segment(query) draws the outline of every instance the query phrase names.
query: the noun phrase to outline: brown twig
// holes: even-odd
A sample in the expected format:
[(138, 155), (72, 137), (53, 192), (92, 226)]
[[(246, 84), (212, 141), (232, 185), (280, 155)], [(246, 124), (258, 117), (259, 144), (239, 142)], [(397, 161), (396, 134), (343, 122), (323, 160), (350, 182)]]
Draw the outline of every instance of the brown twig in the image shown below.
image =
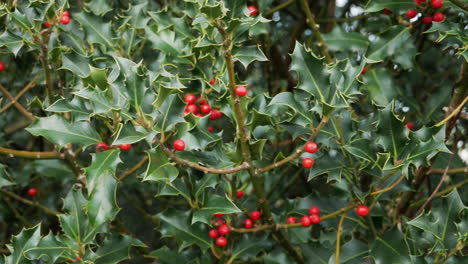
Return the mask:
[(287, 1), (282, 3), (263, 13), (263, 16), (266, 17), (267, 17), (278, 11), (287, 7), (295, 2), (297, 0), (289, 0)]
[(0, 192), (18, 201), (28, 205), (36, 207), (40, 209), (49, 214), (54, 215), (59, 215), (60, 213), (60, 212), (50, 209), (38, 203), (24, 198), (6, 190), (2, 189), (0, 189)]
[(347, 212), (344, 212), (341, 217), (338, 225), (337, 232), (336, 240), (335, 259), (335, 263), (338, 264), (339, 264), (340, 260), (340, 246), (341, 246), (340, 242), (341, 238), (341, 234), (343, 230), (343, 223)]
[(16, 157), (26, 158), (31, 159), (62, 159), (66, 158), (64, 153), (56, 152), (36, 152), (28, 151), (16, 150), (0, 147), (0, 154), (9, 155)]
[(459, 0), (448, 0), (451, 2), (461, 8), (465, 10), (466, 11), (468, 11), (468, 3), (464, 3)]
[(20, 112), (25, 116), (32, 121), (33, 121), (36, 119), (33, 114), (26, 110), (22, 105), (18, 103), (15, 99), (8, 91), (4, 86), (0, 84), (0, 91), (11, 101), (9, 102), (13, 102), (14, 105), (18, 110)]
[(13, 101), (8, 102), (4, 107), (0, 109), (0, 114), (4, 112), (10, 108), (16, 102), (29, 90), (34, 87), (35, 87), (37, 77), (34, 77), (19, 93), (15, 96)]
[[(468, 167), (461, 167), (463, 168), (459, 168), (449, 169), (447, 172), (447, 174), (468, 174)], [(434, 168), (436, 169), (431, 169), (426, 173), (429, 174), (441, 174), (445, 173), (445, 169), (440, 169)]]
[(128, 170), (127, 170), (117, 179), (120, 181), (122, 181), (127, 177), (135, 172), (140, 168), (148, 161), (149, 157), (147, 156), (146, 155), (143, 159), (132, 168)]
[(453, 152), (450, 157), (446, 167), (443, 175), (440, 180), (438, 184), (432, 193), (429, 197), (419, 209), (416, 214), (417, 215), (419, 215), (424, 209), (427, 205), (435, 196), (441, 187), (443, 183), (448, 175), (448, 173), (447, 173), (452, 162), (453, 158), (455, 154)]

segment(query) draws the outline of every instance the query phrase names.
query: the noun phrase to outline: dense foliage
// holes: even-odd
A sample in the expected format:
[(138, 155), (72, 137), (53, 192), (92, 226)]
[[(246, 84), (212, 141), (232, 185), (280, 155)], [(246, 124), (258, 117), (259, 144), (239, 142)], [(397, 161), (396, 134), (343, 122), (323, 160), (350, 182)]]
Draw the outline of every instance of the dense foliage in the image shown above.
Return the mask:
[(273, 0), (149, 0), (131, 1), (91, 0), (0, 0), (0, 253), (0, 263), (304, 263), (467, 263), (468, 225), (466, 174), (466, 152), (468, 84), (468, 4), (462, 0), (341, 1)]

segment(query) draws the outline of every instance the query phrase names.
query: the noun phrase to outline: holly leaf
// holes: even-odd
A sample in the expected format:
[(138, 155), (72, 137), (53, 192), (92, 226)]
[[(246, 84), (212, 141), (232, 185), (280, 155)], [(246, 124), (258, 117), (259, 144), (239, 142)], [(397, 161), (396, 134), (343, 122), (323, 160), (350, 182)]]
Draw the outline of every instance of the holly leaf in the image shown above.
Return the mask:
[(179, 173), (176, 167), (171, 164), (166, 154), (158, 147), (148, 151), (149, 161), (148, 166), (145, 172), (143, 177), (143, 181), (149, 181), (147, 180), (156, 181), (167, 181), (171, 182), (176, 179)]
[[(132, 124), (129, 122), (125, 123), (127, 124), (122, 125), (120, 129), (118, 131), (114, 141), (112, 144), (113, 145), (128, 144), (132, 144), (140, 141), (146, 138), (148, 134), (148, 133), (145, 129), (140, 126), (136, 127)], [(135, 130), (138, 129), (139, 131)]]
[(40, 233), (40, 224), (39, 224), (29, 229), (24, 229), (17, 235), (12, 237), (12, 244), (7, 246), (11, 254), (5, 257), (5, 264), (29, 264), (32, 262), (26, 258), (24, 254), (29, 249), (37, 247), (38, 243), (39, 243), (41, 238)]
[(409, 38), (410, 38), (409, 27), (397, 26), (392, 26), (384, 33), (379, 36), (377, 40), (372, 42), (367, 53), (367, 58), (376, 61), (382, 61), (389, 57), (394, 55), (399, 52), (401, 47), (405, 45)]
[(89, 13), (82, 12), (75, 15), (74, 17), (82, 26), (86, 33), (86, 39), (89, 43), (94, 44), (98, 44), (104, 47), (114, 48), (115, 38), (115, 34), (112, 28), (110, 23), (105, 23), (99, 18)]
[(184, 255), (179, 252), (174, 251), (170, 249), (165, 246), (163, 246), (163, 247), (153, 251), (148, 255), (146, 256), (153, 258), (155, 258), (160, 262), (164, 264), (183, 263), (188, 263), (190, 262), (188, 257)]
[(101, 180), (100, 178), (108, 171), (115, 173), (118, 164), (122, 162), (119, 157), (120, 152), (116, 149), (112, 149), (94, 154), (90, 154), (92, 155), (92, 161), (90, 166), (85, 169), (85, 174), (87, 179), (88, 187), (88, 191), (92, 192), (96, 189), (98, 185)]
[(177, 94), (170, 94), (164, 101), (160, 108), (153, 113), (155, 120), (154, 130), (159, 131), (169, 131), (173, 128), (176, 123), (185, 122), (185, 120), (183, 117), (183, 112), (185, 108), (185, 104), (180, 99)]
[(409, 250), (406, 242), (403, 235), (398, 229), (393, 229), (386, 232), (381, 236), (377, 237), (375, 241), (372, 245), (370, 250), (370, 254), (375, 260), (376, 264), (395, 263), (411, 263), (409, 254)]
[(236, 49), (234, 49), (233, 52), (234, 59), (238, 61), (243, 65), (246, 70), (248, 66), (248, 65), (254, 61), (266, 61), (268, 60), (264, 54), (259, 48), (258, 46), (246, 46)]
[(365, 7), (364, 12), (377, 12), (382, 10), (385, 8), (387, 8), (394, 12), (405, 11), (409, 9), (415, 8), (415, 4), (414, 0), (401, 0), (395, 1), (377, 0), (373, 0), (368, 2), (367, 6)]
[(211, 241), (206, 230), (202, 230), (200, 225), (194, 224), (190, 224), (189, 220), (190, 218), (190, 211), (177, 211), (173, 209), (170, 209), (157, 215), (157, 216), (161, 221), (161, 232), (164, 237), (174, 237), (180, 245), (179, 250), (183, 250), (182, 249), (192, 245), (197, 245), (204, 251), (211, 246)]
[(58, 115), (52, 115), (52, 116), (40, 118), (27, 128), (25, 129), (34, 136), (42, 136), (51, 142), (62, 147), (67, 144), (72, 143), (77, 144), (83, 147), (98, 143), (102, 141), (99, 134), (91, 126), (89, 122), (82, 121), (71, 123), (69, 121)]
[(0, 164), (0, 188), (6, 186), (14, 185), (15, 183), (14, 181), (9, 174), (6, 169), (6, 166), (2, 164)]
[(24, 41), (22, 37), (16, 35), (7, 30), (0, 35), (0, 47), (4, 46), (6, 47), (17, 57), (18, 53), (24, 45)]
[(49, 263), (54, 263), (67, 251), (71, 252), (73, 250), (69, 246), (62, 241), (56, 238), (56, 236), (50, 231), (49, 234), (41, 239), (37, 246), (29, 249), (25, 253), (26, 257), (31, 260), (37, 260), (42, 259), (45, 257), (48, 259)]
[(93, 263), (100, 264), (115, 263), (119, 263), (125, 260), (130, 259), (129, 251), (132, 246), (142, 247), (146, 247), (146, 245), (138, 239), (131, 237), (127, 235), (118, 235), (114, 233), (106, 239), (98, 249), (95, 253), (96, 257)]
[(214, 195), (209, 195), (207, 199), (201, 209), (197, 210), (193, 213), (192, 224), (198, 222), (207, 223), (205, 224), (210, 224), (210, 220), (214, 214), (218, 213), (229, 214), (238, 213), (242, 211), (226, 196), (221, 196), (212, 194)]
[(430, 234), (435, 238), (436, 242), (433, 246), (432, 250), (436, 251), (445, 251), (448, 249), (452, 249), (456, 247), (458, 242), (457, 236), (458, 232), (457, 224), (462, 220), (464, 221), (464, 226), (468, 224), (466, 218), (461, 218), (463, 214), (466, 214), (467, 208), (463, 203), (456, 188), (453, 191), (442, 199), (442, 204), (433, 206), (431, 211), (426, 214), (423, 213), (419, 215), (414, 219), (408, 222), (408, 224), (420, 229)]
[(366, 36), (362, 34), (354, 32), (347, 32), (340, 27), (339, 26), (335, 26), (331, 33), (323, 34), (323, 38), (327, 46), (330, 50), (337, 51), (341, 51), (350, 50), (355, 51), (364, 50), (368, 47), (370, 43)]

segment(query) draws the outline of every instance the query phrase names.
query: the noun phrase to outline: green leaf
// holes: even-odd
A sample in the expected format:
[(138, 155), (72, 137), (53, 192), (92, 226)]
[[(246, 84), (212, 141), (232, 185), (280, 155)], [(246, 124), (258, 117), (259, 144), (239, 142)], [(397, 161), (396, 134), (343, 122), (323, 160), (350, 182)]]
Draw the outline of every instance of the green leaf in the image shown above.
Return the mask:
[(399, 157), (401, 152), (401, 148), (406, 145), (409, 139), (408, 137), (406, 128), (403, 126), (402, 121), (397, 118), (393, 112), (393, 104), (389, 104), (383, 109), (379, 113), (379, 120), (377, 134), (379, 134), (377, 141), (379, 143), (383, 146), (386, 151), (390, 152), (395, 159)]
[(31, 260), (37, 260), (42, 259), (45, 257), (48, 259), (49, 263), (54, 263), (67, 251), (73, 251), (70, 247), (55, 237), (55, 235), (50, 231), (49, 234), (41, 239), (37, 246), (29, 249), (25, 251), (26, 257)]
[(178, 123), (185, 122), (185, 119), (183, 117), (183, 113), (185, 109), (185, 104), (180, 99), (177, 94), (170, 94), (164, 101), (160, 108), (156, 110), (158, 112), (154, 112), (153, 115), (155, 122), (154, 130), (164, 132), (172, 130), (175, 124)]
[(364, 8), (364, 12), (377, 12), (382, 10), (385, 8), (387, 8), (394, 12), (403, 11), (405, 11), (409, 9), (415, 8), (415, 4), (414, 0), (396, 0), (392, 1), (382, 0), (371, 0), (373, 1), (369, 1), (365, 9)]
[(17, 7), (14, 12), (10, 14), (11, 16), (11, 20), (18, 26), (23, 30), (31, 32), (30, 30), (33, 28), (33, 24), (30, 20), (28, 16), (20, 12), (20, 11)]
[(95, 253), (96, 257), (94, 263), (99, 264), (116, 263), (120, 263), (125, 260), (130, 258), (129, 252), (131, 246), (146, 247), (144, 243), (137, 239), (126, 235), (122, 235), (112, 234), (109, 238), (105, 240)]
[(405, 45), (409, 38), (410, 38), (409, 27), (397, 26), (392, 26), (385, 32), (375, 41), (372, 42), (369, 49), (367, 53), (367, 58), (376, 61), (382, 61), (400, 51), (401, 47)]
[(72, 50), (72, 52), (63, 56), (62, 63), (63, 63), (61, 68), (59, 69), (64, 69), (68, 70), (82, 78), (84, 78), (88, 77), (91, 73), (91, 71), (88, 58)]
[(409, 255), (409, 250), (406, 242), (403, 235), (400, 231), (396, 229), (391, 230), (387, 231), (381, 236), (377, 237), (370, 250), (370, 255), (375, 259), (376, 264), (399, 263), (411, 263)]
[(98, 133), (91, 127), (89, 122), (79, 122), (71, 123), (59, 115), (52, 115), (52, 116), (40, 118), (27, 128), (25, 129), (35, 136), (42, 136), (51, 142), (62, 147), (66, 144), (72, 143), (77, 144), (83, 147), (98, 143), (102, 141)]
[(264, 236), (261, 238), (256, 238), (254, 243), (252, 243), (252, 239), (250, 236), (244, 235), (241, 240), (236, 242), (232, 251), (232, 255), (230, 259), (231, 260), (237, 259), (241, 259), (246, 260), (250, 258), (254, 258), (259, 252), (263, 250), (267, 250), (271, 243), (268, 239), (268, 237)]
[(171, 164), (166, 154), (158, 147), (148, 151), (149, 161), (147, 169), (144, 174), (143, 181), (151, 180), (152, 181), (158, 181), (162, 180), (171, 182), (176, 179), (179, 173), (176, 167)]
[(85, 31), (87, 35), (86, 34), (86, 39), (89, 43), (93, 44), (97, 44), (101, 45), (105, 47), (114, 48), (114, 42), (115, 34), (112, 28), (110, 23), (105, 23), (100, 19), (91, 14), (82, 12), (75, 15), (74, 17), (81, 25)]
[[(132, 124), (129, 122), (125, 123), (127, 124), (122, 125), (117, 134), (113, 143), (111, 144), (113, 145), (128, 144), (132, 144), (140, 141), (144, 139), (145, 139), (148, 134), (148, 133), (145, 129), (140, 126), (136, 127)], [(138, 129), (139, 131), (135, 130)]]
[(115, 101), (108, 98), (108, 93), (109, 92), (94, 88), (86, 88), (81, 90), (74, 93), (75, 95), (90, 101), (92, 106), (93, 114), (101, 114), (110, 112), (114, 110), (120, 110), (120, 107), (113, 102)]
[(147, 89), (145, 80), (144, 75), (139, 73), (138, 71), (142, 64), (137, 64), (130, 60), (124, 58), (118, 57), (114, 57), (115, 61), (116, 61), (120, 71), (121, 76), (125, 81), (126, 94), (130, 102), (130, 104), (134, 106), (136, 110), (140, 109), (143, 103), (144, 97)]
[(88, 186), (88, 190), (90, 193), (94, 191), (102, 180), (101, 178), (108, 172), (115, 173), (118, 164), (122, 162), (119, 157), (120, 151), (116, 149), (109, 150), (93, 154), (92, 154), (92, 161), (90, 166), (85, 169), (85, 173), (87, 180)]
[(221, 18), (225, 16), (228, 10), (225, 7), (223, 3), (224, 2), (216, 2), (216, 4), (212, 5), (204, 5), (200, 10), (201, 13), (205, 14), (208, 19), (213, 20)]
[[(427, 214), (422, 213), (414, 219), (408, 222), (408, 224), (420, 229), (432, 235), (436, 240), (436, 244), (432, 246), (434, 251), (444, 251), (455, 248), (458, 242), (457, 235), (457, 224), (460, 220), (462, 215), (467, 213), (467, 208), (463, 203), (456, 188), (453, 191), (442, 199), (442, 204), (432, 207), (432, 210)], [(465, 224), (466, 226), (466, 218), (464, 218)]]
[(118, 205), (116, 200), (117, 180), (111, 171), (107, 170), (102, 173), (99, 177), (95, 184), (94, 189), (89, 191), (89, 202), (85, 205), (89, 216), (90, 223), (93, 227), (97, 228), (103, 224), (107, 221), (112, 219), (116, 216), (120, 209)]
[(364, 85), (360, 88), (369, 93), (370, 97), (377, 106), (385, 107), (398, 97), (401, 93), (398, 87), (394, 84), (393, 78), (388, 71), (384, 68), (380, 68), (371, 71), (364, 75)]
[(90, 0), (90, 1), (86, 3), (86, 5), (95, 15), (102, 16), (111, 11), (112, 9), (111, 5), (109, 4), (107, 0)]
[(15, 183), (14, 181), (9, 174), (6, 169), (6, 166), (2, 164), (0, 164), (0, 188), (6, 186), (14, 185)]
[(188, 257), (178, 252), (171, 250), (165, 246), (163, 247), (158, 249), (151, 252), (148, 256), (148, 257), (155, 258), (160, 262), (163, 264), (184, 263), (188, 263), (190, 262)]
[(299, 80), (297, 88), (306, 91), (315, 96), (316, 100), (320, 101), (323, 103), (327, 103), (330, 95), (329, 73), (324, 66), (324, 61), (316, 56), (312, 51), (307, 49), (302, 45), (297, 42), (293, 53), (291, 56), (292, 58), (291, 69), (297, 72)]
[(157, 216), (161, 221), (161, 232), (164, 237), (173, 237), (177, 240), (180, 245), (179, 250), (192, 245), (197, 245), (204, 251), (209, 248), (211, 244), (210, 239), (206, 230), (202, 230), (199, 225), (189, 223), (190, 211), (178, 211), (171, 209), (168, 210), (157, 215)]
[[(339, 263), (348, 264), (361, 264), (363, 263), (365, 258), (368, 254), (368, 249), (367, 245), (360, 241), (356, 239), (354, 239), (342, 245), (340, 249), (340, 254)], [(336, 255), (334, 253), (330, 258), (328, 263), (330, 264), (334, 264)]]
[(261, 50), (260, 50), (258, 46), (245, 46), (247, 47), (242, 47), (233, 50), (233, 57), (243, 65), (245, 69), (254, 61), (266, 61), (268, 60)]
[(80, 99), (75, 97), (70, 101), (66, 99), (60, 99), (56, 101), (45, 110), (48, 111), (58, 113), (68, 113), (73, 112), (75, 120), (78, 121), (84, 121), (88, 120), (92, 113), (92, 111), (88, 110), (85, 105), (83, 101)]
[(87, 202), (80, 189), (72, 188), (64, 200), (64, 209), (68, 212), (65, 214), (61, 214), (58, 216), (63, 232), (70, 238), (76, 241), (79, 241), (83, 243), (91, 243), (94, 239), (97, 233), (102, 231), (100, 227), (92, 226), (85, 212), (85, 206)]
[(12, 244), (7, 246), (11, 254), (5, 258), (5, 264), (29, 264), (32, 262), (23, 255), (26, 251), (37, 246), (41, 239), (40, 232), (40, 224), (39, 224), (29, 229), (24, 229), (17, 235), (12, 237)]
[(205, 224), (210, 224), (210, 220), (216, 212), (217, 213), (229, 214), (238, 213), (242, 211), (226, 196), (213, 195), (209, 195), (203, 206), (200, 210), (196, 210), (193, 215), (192, 224), (198, 222), (207, 223)]
[(330, 50), (337, 51), (354, 50), (352, 51), (364, 50), (368, 47), (370, 43), (366, 36), (362, 34), (354, 32), (347, 32), (340, 27), (339, 26), (335, 26), (332, 32), (327, 34), (323, 34), (323, 38), (327, 46)]
[(4, 46), (8, 48), (15, 56), (17, 56), (19, 51), (20, 51), (24, 44), (24, 41), (22, 37), (15, 35), (9, 31), (5, 31), (1, 36), (0, 34), (0, 47)]

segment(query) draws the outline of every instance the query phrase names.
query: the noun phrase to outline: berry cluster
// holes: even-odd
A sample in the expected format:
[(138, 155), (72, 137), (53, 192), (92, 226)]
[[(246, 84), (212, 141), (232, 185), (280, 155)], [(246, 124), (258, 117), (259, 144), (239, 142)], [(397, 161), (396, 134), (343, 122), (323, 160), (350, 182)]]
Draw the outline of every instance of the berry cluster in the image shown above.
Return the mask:
[[(318, 145), (314, 142), (307, 142), (304, 146), (304, 151), (310, 153), (315, 153), (318, 149)], [(314, 164), (314, 159), (310, 158), (304, 158), (302, 161), (302, 163), (303, 167), (307, 168), (311, 168)]]
[[(110, 148), (116, 148), (116, 146), (110, 146), (106, 143), (105, 142), (101, 142), (97, 144), (96, 145), (96, 152), (102, 152), (108, 150)], [(130, 144), (121, 144), (117, 146), (122, 150), (127, 151), (131, 149), (132, 147), (132, 145)]]
[[(64, 11), (61, 16), (60, 20), (60, 24), (61, 23), (65, 25), (67, 25), (69, 24), (71, 20), (70, 16), (70, 12), (68, 11)], [(43, 23), (46, 28), (50, 28), (51, 27), (51, 23), (49, 21), (47, 21)]]
[[(422, 20), (424, 24), (430, 24), (433, 22), (441, 22), (443, 21), (445, 17), (443, 13), (439, 12), (434, 12), (438, 9), (443, 7), (443, 0), (431, 0), (431, 4), (429, 5), (429, 1), (423, 0), (415, 0), (416, 6), (424, 15), (423, 20)], [(409, 9), (406, 13), (407, 18), (411, 19), (417, 16), (418, 13), (419, 12), (413, 9)]]
[[(221, 213), (219, 213), (212, 215), (216, 218), (219, 218), (214, 221), (214, 226), (216, 226), (219, 228), (209, 230), (208, 234), (212, 239), (216, 239), (215, 242), (216, 245), (221, 247), (225, 247), (227, 245), (228, 241), (226, 237), (231, 230), (230, 226), (223, 221), (225, 220), (221, 219), (219, 219), (225, 215)], [(261, 219), (262, 213), (256, 210), (249, 213), (250, 218), (246, 218), (243, 222), (244, 228), (248, 229), (253, 228), (254, 225), (254, 221), (257, 221)]]
[[(210, 114), (210, 120), (215, 120), (219, 119), (222, 115), (222, 114), (219, 110), (215, 109), (211, 109), (211, 107), (207, 102), (207, 101), (200, 96), (198, 97), (193, 94), (189, 94), (185, 95), (184, 100), (187, 104), (184, 112), (184, 115), (191, 113), (198, 117), (202, 117), (207, 114)], [(210, 80), (210, 84), (216, 84), (216, 78), (215, 80), (214, 78)], [(211, 132), (212, 128), (207, 129)], [(198, 112), (199, 108), (201, 113)]]

